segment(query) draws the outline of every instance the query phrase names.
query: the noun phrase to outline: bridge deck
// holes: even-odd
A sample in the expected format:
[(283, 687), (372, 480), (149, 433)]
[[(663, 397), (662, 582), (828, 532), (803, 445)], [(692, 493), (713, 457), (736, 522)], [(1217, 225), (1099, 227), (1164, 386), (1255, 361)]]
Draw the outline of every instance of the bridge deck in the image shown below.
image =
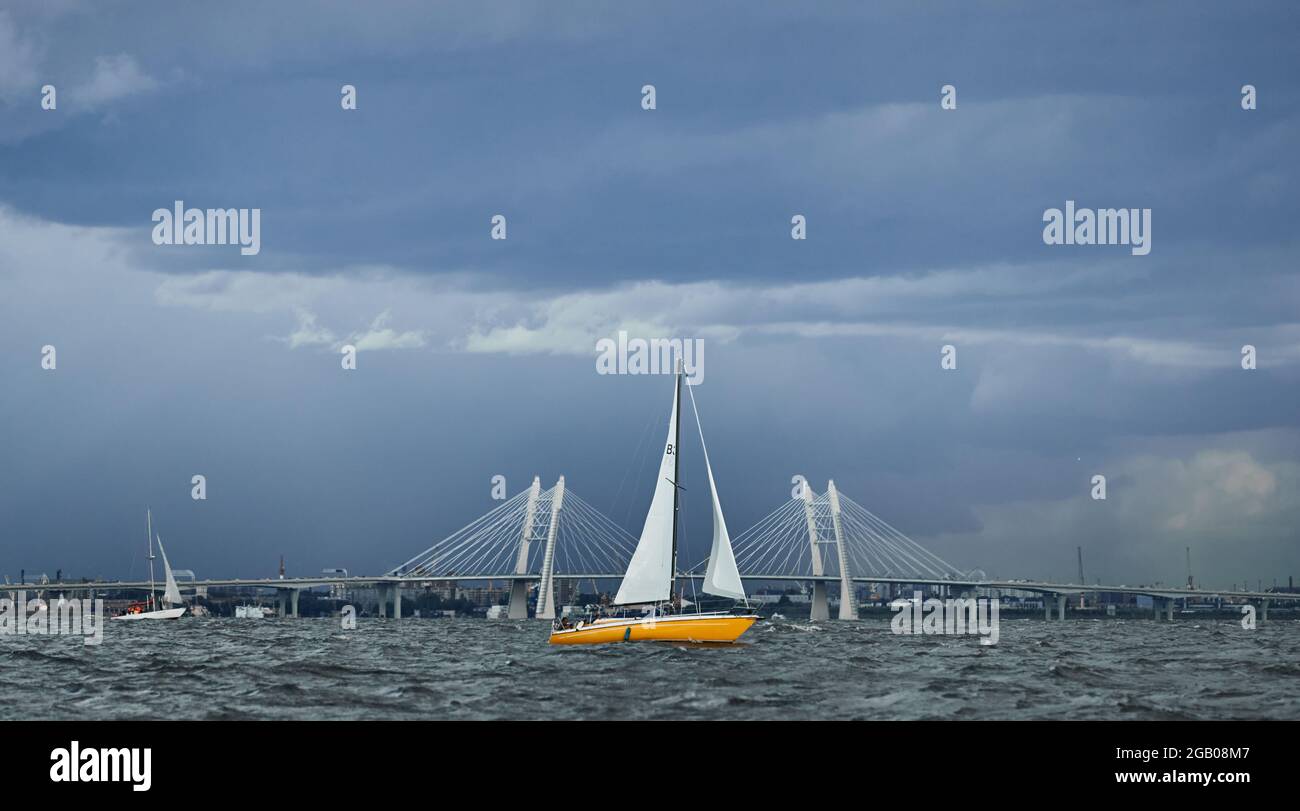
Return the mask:
[[(1282, 600), (1300, 600), (1300, 593), (1171, 588), (1155, 586), (1090, 585), (1021, 581), (900, 578), (894, 577), (857, 576), (850, 579), (856, 583), (863, 583), (993, 589), (1049, 594), (1120, 593), (1166, 598), (1211, 597)], [(365, 587), (379, 585), (456, 581), (470, 582), (522, 580), (537, 581), (541, 575), (503, 573), (494, 575), (417, 576), (398, 575), (243, 579), (219, 579), (183, 581), (180, 587), (298, 589), (337, 585)], [(147, 590), (151, 584), (143, 581), (103, 581), (86, 583), (22, 583), (0, 585), (0, 592), (33, 591), (76, 592), (80, 591)], [(771, 575), (742, 575), (743, 580), (756, 581), (840, 582), (839, 576)], [(555, 578), (565, 580), (621, 580), (623, 574), (597, 573), (565, 574), (557, 573)], [(700, 579), (703, 575), (683, 572), (681, 578)]]

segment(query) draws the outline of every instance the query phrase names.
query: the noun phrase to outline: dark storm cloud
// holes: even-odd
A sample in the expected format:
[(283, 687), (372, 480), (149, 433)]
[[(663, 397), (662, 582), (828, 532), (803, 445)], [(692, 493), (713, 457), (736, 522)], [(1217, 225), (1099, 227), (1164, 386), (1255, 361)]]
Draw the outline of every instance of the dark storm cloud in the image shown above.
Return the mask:
[[(1040, 9), (1013, 15), (958, 4), (918, 11), (841, 7), (803, 19), (793, 14), (644, 6), (607, 13), (568, 4), (544, 16), (532, 5), (395, 6), (377, 14), (342, 4), (299, 8), (281, 4), (176, 12), (168, 6), (81, 7), (50, 19), (19, 11), (6, 16), (13, 43), (31, 43), (20, 83), (4, 101), (15, 117), (3, 167), (7, 202), (51, 220), (139, 227), (153, 209), (179, 197), (201, 205), (257, 205), (268, 218), (268, 255), (251, 266), (388, 263), (426, 272), (465, 270), (509, 276), (514, 284), (593, 285), (623, 279), (778, 278), (792, 272), (833, 277), (1040, 256), (1040, 213), (1070, 197), (1090, 205), (1154, 207), (1158, 242), (1164, 255), (1195, 256), (1221, 232), (1250, 233), (1253, 245), (1290, 239), (1287, 201), (1298, 177), (1285, 143), (1295, 124), (1287, 6), (1264, 6), (1247, 15), (1223, 6), (1192, 18), (1171, 6), (1123, 10), (1125, 25), (1100, 25), (1078, 14)], [(52, 117), (29, 102), (45, 80), (63, 87), (62, 123), (35, 138), (20, 135)], [(509, 245), (485, 244), (488, 217), (499, 211), (512, 219)], [(1247, 118), (1237, 107), (1239, 86), (1249, 80), (1263, 89), (1262, 108)], [(340, 116), (336, 99), (344, 82), (359, 86), (361, 114)], [(812, 239), (802, 245), (785, 238), (792, 211), (810, 216)], [(107, 71), (119, 95), (87, 102), (85, 90)], [(939, 85), (958, 85), (959, 113), (938, 109)], [(637, 106), (645, 82), (659, 87), (660, 109), (648, 114)], [(134, 80), (103, 63), (124, 57), (137, 66)], [(1193, 32), (1213, 36), (1216, 49), (1190, 47)]]

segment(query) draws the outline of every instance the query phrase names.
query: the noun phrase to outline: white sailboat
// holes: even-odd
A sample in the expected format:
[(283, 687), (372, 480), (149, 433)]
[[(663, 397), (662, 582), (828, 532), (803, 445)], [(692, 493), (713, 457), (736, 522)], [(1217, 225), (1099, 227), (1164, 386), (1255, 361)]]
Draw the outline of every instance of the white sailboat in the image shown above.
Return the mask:
[[(614, 601), (616, 606), (647, 606), (647, 612), (638, 616), (604, 616), (570, 625), (562, 621), (551, 630), (551, 644), (593, 644), (624, 641), (735, 642), (758, 618), (756, 614), (723, 612), (673, 613), (671, 606), (676, 578), (678, 546), (677, 523), (679, 492), (681, 371), (679, 367), (674, 383), (674, 393), (668, 432), (654, 495), (636, 548)], [(745, 594), (732, 549), (706, 448), (704, 453), (713, 507), (713, 541), (702, 590), (710, 594), (744, 600)], [(702, 447), (705, 443), (692, 391), (691, 400)]]
[(145, 602), (132, 604), (125, 613), (111, 618), (118, 620), (176, 619), (183, 615), (186, 609), (183, 605), (177, 584), (163, 548), (160, 535), (157, 540), (163, 561), (165, 577), (165, 587), (162, 602), (172, 607), (159, 608), (155, 598), (155, 589), (153, 563), (154, 557), (152, 548), (154, 537), (151, 520), (151, 511), (147, 511), (148, 535), (148, 554), (150, 577), (150, 585), (148, 597)]

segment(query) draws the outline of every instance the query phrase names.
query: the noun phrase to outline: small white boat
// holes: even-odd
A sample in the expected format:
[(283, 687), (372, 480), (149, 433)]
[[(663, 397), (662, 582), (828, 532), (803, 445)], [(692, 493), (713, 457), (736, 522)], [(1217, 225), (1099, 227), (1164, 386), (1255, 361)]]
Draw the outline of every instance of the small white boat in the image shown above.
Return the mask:
[(165, 590), (161, 601), (173, 607), (160, 608), (154, 594), (154, 582), (152, 545), (154, 538), (151, 521), (151, 510), (147, 513), (148, 531), (148, 556), (150, 572), (150, 588), (147, 601), (131, 604), (125, 613), (111, 618), (115, 620), (128, 620), (177, 619), (185, 613), (186, 607), (181, 604), (182, 600), (159, 535), (157, 539), (165, 570)]
[(184, 614), (187, 609), (184, 607), (146, 611), (130, 612), (113, 617), (114, 620), (140, 620), (163, 619), (173, 619), (178, 618)]

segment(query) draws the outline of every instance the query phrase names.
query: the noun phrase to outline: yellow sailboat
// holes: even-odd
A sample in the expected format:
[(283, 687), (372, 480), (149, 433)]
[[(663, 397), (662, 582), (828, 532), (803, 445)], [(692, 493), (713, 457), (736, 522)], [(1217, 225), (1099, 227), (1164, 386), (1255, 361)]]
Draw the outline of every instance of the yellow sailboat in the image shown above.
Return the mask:
[[(718, 643), (735, 642), (759, 617), (752, 613), (711, 612), (677, 613), (671, 605), (677, 568), (677, 527), (680, 435), (679, 418), (682, 374), (680, 368), (675, 376), (673, 402), (668, 433), (654, 495), (636, 548), (614, 602), (624, 613), (589, 618), (572, 623), (566, 619), (555, 622), (550, 637), (550, 644), (591, 644), (644, 641)], [(745, 601), (745, 597), (705, 447), (704, 450), (713, 507), (713, 544), (703, 583), (705, 593)], [(702, 447), (703, 435), (692, 391), (691, 400)]]

